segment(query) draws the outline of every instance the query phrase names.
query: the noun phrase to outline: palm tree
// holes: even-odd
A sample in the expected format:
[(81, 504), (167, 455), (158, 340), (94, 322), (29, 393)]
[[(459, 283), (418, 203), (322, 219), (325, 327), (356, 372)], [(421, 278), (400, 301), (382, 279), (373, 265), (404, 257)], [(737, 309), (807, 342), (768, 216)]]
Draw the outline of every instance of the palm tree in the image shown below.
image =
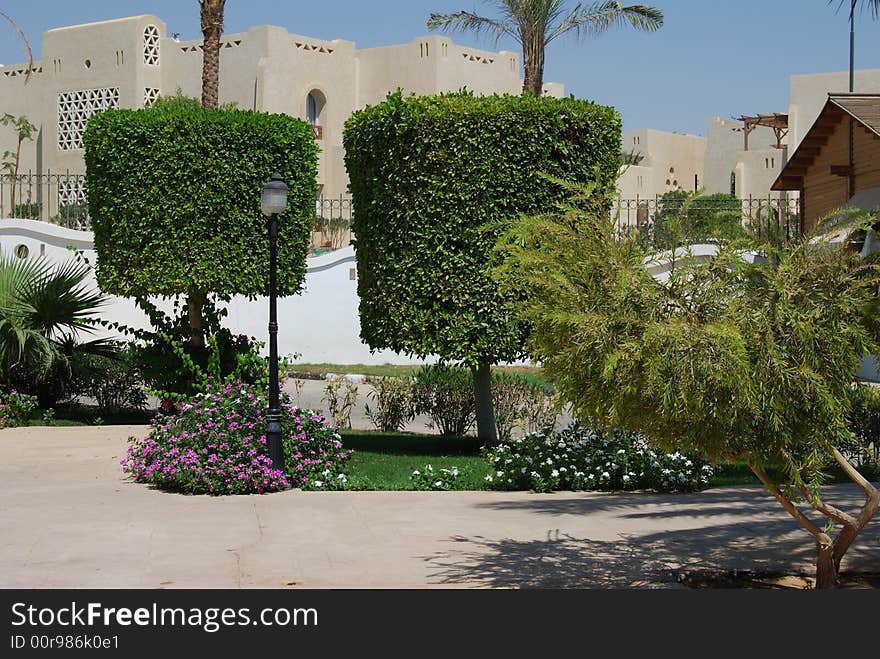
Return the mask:
[(449, 14), (431, 13), (426, 26), (431, 30), (440, 29), (494, 33), (496, 41), (502, 37), (512, 38), (522, 46), (524, 73), (523, 93), (531, 92), (542, 95), (545, 50), (546, 46), (559, 37), (571, 33), (584, 38), (597, 35), (613, 27), (628, 25), (640, 30), (657, 31), (663, 24), (663, 13), (658, 9), (642, 5), (622, 6), (619, 1), (604, 0), (587, 5), (579, 2), (568, 11), (565, 0), (495, 0), (495, 4), (500, 15), (499, 19), (487, 18), (468, 11), (461, 11)]
[[(855, 15), (858, 8), (869, 8), (874, 19), (877, 19), (880, 14), (880, 0), (839, 0), (838, 7), (838, 11), (845, 6), (849, 6), (850, 38), (850, 69), (849, 90), (851, 94), (854, 90), (855, 64)], [(829, 0), (829, 4), (833, 4), (835, 0)]]
[[(223, 31), (225, 0), (199, 0), (201, 25), (203, 36), (202, 103), (204, 109), (216, 109), (219, 104), (220, 48), (220, 38)], [(190, 329), (190, 344), (192, 348), (199, 349), (205, 346), (202, 311), (207, 295), (204, 291), (191, 290), (187, 297), (187, 304)]]
[(203, 38), (202, 102), (202, 106), (207, 109), (217, 108), (219, 104), (219, 70), (220, 40), (223, 30), (225, 0), (199, 0), (201, 24)]

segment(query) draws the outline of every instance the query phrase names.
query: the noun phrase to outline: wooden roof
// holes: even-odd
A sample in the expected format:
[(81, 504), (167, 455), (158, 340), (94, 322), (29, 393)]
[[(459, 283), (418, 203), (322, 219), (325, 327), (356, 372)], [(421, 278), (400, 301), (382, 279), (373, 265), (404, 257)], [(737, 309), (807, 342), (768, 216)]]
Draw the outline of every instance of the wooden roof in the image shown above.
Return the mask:
[(836, 129), (846, 116), (850, 116), (867, 129), (880, 137), (880, 94), (829, 94), (827, 102), (815, 122), (790, 158), (777, 179), (772, 186), (771, 190), (797, 190), (801, 188), (804, 175)]

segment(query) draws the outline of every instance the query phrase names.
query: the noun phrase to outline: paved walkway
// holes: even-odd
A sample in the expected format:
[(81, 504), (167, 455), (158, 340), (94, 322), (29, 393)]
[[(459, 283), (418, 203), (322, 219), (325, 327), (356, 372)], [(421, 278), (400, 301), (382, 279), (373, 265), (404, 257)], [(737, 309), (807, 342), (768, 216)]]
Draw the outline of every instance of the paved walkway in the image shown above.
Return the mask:
[[(659, 587), (662, 571), (688, 566), (754, 569), (809, 570), (814, 545), (769, 495), (754, 487), (730, 487), (689, 495), (563, 493), (551, 495), (481, 492), (426, 493), (400, 492), (281, 493), (263, 496), (213, 498), (167, 494), (125, 480), (119, 467), (128, 434), (144, 434), (144, 427), (6, 429), (0, 432), (0, 588), (17, 587), (225, 587)], [(845, 568), (880, 571), (880, 520), (874, 520), (848, 555)], [(859, 497), (854, 487), (831, 487), (835, 502), (855, 504)]]

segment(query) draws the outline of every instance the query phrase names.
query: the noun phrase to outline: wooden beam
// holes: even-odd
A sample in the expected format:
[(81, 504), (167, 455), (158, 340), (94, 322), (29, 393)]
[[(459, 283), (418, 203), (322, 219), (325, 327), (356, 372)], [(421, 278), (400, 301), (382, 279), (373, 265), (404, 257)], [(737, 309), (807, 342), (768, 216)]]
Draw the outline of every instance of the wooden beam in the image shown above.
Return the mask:
[(806, 136), (802, 142), (803, 145), (813, 146), (811, 145), (823, 146), (827, 144), (829, 140), (829, 136), (814, 135), (811, 133)]
[(830, 174), (834, 176), (840, 176), (847, 177), (852, 174), (852, 166), (848, 165), (830, 165)]
[(818, 156), (820, 152), (820, 148), (816, 147), (799, 147), (797, 151), (799, 158), (800, 156), (813, 157)]
[(803, 184), (803, 180), (801, 177), (789, 176), (784, 176), (779, 179), (773, 187), (774, 190), (800, 190)]
[(809, 131), (808, 135), (815, 135), (828, 136), (832, 135), (835, 131), (836, 126), (832, 125), (821, 125), (817, 124)]

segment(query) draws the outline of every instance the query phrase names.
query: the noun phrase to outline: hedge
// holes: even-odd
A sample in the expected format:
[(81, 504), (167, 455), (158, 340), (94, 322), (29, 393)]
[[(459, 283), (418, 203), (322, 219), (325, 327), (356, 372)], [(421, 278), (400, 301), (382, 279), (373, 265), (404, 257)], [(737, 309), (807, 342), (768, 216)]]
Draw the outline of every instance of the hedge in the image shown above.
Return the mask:
[(89, 212), (95, 236), (98, 284), (103, 291), (122, 296), (183, 294), (193, 290), (253, 296), (266, 294), (268, 279), (268, 244), (266, 221), (260, 210), (260, 190), (273, 172), (279, 171), (290, 188), (288, 209), (280, 216), (278, 290), (281, 295), (297, 294), (303, 282), (316, 194), (317, 148), (311, 128), (301, 120), (286, 116), (228, 109), (207, 111), (181, 102), (143, 110), (106, 110), (90, 118), (84, 136)]
[(529, 95), (477, 97), (467, 93), (404, 98), (399, 90), (382, 103), (354, 113), (344, 126), (345, 161), (352, 187), (362, 339), (373, 349), (389, 349), (419, 356), (432, 354), (473, 364), (514, 360), (523, 356), (529, 328), (517, 312), (521, 295), (501, 291), (490, 275), (495, 242), (504, 222), (519, 215), (552, 210), (569, 192), (538, 174), (545, 173), (576, 183), (597, 182), (597, 193), (611, 193), (618, 175), (621, 146), (621, 120), (616, 110), (573, 98), (559, 99)]

